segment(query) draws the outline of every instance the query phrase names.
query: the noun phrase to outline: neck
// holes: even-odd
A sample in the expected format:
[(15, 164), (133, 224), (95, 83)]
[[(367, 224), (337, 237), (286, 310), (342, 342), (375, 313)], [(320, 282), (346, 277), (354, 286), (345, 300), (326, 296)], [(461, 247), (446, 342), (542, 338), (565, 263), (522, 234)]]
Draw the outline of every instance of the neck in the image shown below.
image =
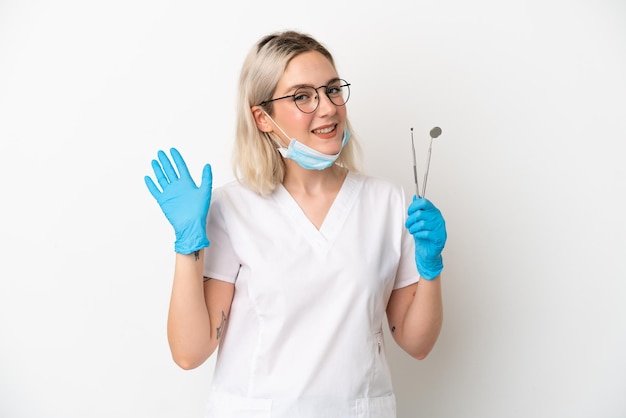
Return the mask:
[(340, 188), (347, 174), (348, 170), (335, 164), (328, 168), (323, 170), (308, 170), (303, 168), (294, 161), (288, 159), (284, 159), (286, 170), (282, 185), (291, 193), (300, 193), (315, 194), (335, 191)]

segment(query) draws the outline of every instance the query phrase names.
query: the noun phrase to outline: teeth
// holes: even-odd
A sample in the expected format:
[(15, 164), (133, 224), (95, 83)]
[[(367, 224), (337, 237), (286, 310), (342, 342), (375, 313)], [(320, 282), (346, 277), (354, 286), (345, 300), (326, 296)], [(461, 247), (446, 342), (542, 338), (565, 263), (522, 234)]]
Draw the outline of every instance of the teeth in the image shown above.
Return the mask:
[(322, 129), (318, 130), (315, 130), (314, 133), (317, 133), (324, 134), (332, 132), (334, 129), (334, 127), (331, 127)]

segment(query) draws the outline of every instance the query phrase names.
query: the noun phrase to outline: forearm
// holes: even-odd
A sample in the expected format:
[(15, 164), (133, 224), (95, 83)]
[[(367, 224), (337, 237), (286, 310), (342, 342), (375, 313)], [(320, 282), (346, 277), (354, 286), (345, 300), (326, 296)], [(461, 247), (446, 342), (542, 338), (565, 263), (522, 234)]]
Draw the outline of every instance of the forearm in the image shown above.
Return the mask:
[(174, 278), (168, 317), (168, 340), (174, 361), (181, 367), (185, 369), (195, 368), (204, 362), (212, 353), (215, 349), (216, 344), (211, 344), (211, 332), (210, 319), (205, 298), (202, 273), (203, 261), (203, 250), (187, 255), (177, 253), (175, 267)]
[(401, 323), (394, 332), (394, 336), (399, 345), (412, 356), (419, 359), (425, 358), (435, 345), (441, 330), (443, 321), (443, 307), (441, 285), (441, 277), (431, 280), (420, 280)]

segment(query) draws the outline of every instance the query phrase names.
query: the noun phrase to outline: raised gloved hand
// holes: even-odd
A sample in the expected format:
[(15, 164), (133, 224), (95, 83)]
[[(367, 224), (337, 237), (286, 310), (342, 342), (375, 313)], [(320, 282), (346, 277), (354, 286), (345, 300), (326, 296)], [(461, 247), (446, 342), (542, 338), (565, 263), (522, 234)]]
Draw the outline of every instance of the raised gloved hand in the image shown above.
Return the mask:
[(203, 170), (201, 184), (198, 188), (190, 175), (187, 167), (181, 155), (175, 148), (171, 148), (170, 152), (178, 171), (178, 175), (164, 151), (158, 150), (158, 161), (152, 159), (152, 167), (161, 189), (160, 191), (150, 176), (145, 176), (145, 182), (150, 192), (159, 204), (166, 217), (176, 231), (175, 252), (183, 254), (190, 254), (200, 249), (207, 247), (211, 244), (206, 235), (206, 223), (212, 191), (212, 174), (210, 165), (206, 164)]
[(418, 271), (421, 277), (427, 280), (431, 280), (437, 277), (441, 272), (443, 268), (442, 253), (447, 237), (445, 221), (440, 211), (428, 200), (424, 198), (417, 198), (414, 196), (413, 200), (408, 209), (408, 217), (405, 223), (406, 227), (413, 237), (415, 242), (415, 259)]

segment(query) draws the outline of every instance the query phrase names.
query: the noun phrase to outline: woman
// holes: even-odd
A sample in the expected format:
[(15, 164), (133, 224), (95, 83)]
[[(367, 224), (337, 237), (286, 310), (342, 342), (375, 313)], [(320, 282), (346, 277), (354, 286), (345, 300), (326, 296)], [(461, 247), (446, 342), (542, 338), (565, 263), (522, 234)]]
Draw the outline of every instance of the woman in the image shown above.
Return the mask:
[(208, 404), (208, 417), (395, 417), (395, 400), (385, 354), (382, 323), (386, 314), (395, 342), (414, 358), (424, 359), (436, 342), (443, 322), (440, 275), (443, 266), (441, 255), (446, 239), (445, 223), (439, 210), (424, 198), (414, 198), (407, 212), (402, 189), (382, 180), (359, 174), (355, 168), (356, 139), (352, 137), (346, 107), (351, 85), (338, 75), (332, 55), (323, 45), (306, 35), (289, 31), (264, 36), (251, 50), (241, 71), (235, 157), (237, 181), (212, 190), (211, 166), (205, 165), (200, 188), (193, 181), (181, 156), (174, 148), (170, 152), (179, 174), (163, 151), (152, 164), (160, 188), (147, 176), (146, 183), (176, 232), (176, 262), (168, 322), (168, 337), (174, 361), (184, 369), (196, 368), (220, 346)]

